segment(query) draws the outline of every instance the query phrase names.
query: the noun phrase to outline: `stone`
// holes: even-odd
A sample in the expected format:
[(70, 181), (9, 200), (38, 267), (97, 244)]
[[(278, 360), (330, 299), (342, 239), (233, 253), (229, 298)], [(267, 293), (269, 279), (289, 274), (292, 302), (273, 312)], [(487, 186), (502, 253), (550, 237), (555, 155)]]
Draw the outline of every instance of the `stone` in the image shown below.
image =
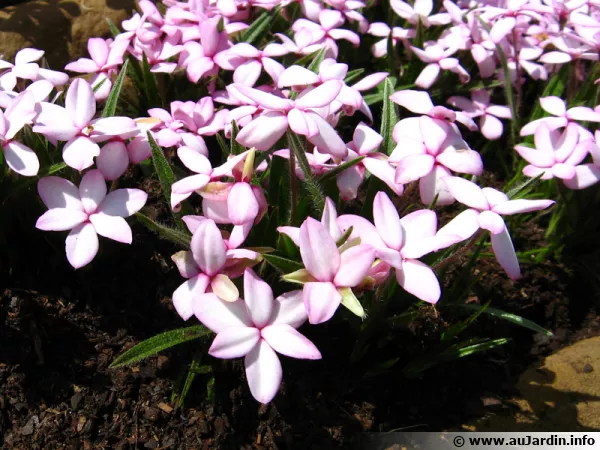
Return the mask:
[(122, 21), (130, 16), (135, 7), (135, 0), (34, 0), (0, 9), (0, 57), (12, 62), (17, 51), (26, 47), (32, 47), (44, 50), (50, 67), (55, 70), (63, 70), (66, 64), (81, 57), (87, 57), (87, 40), (92, 37), (110, 37), (110, 31), (106, 19), (108, 18), (119, 27)]
[(516, 386), (522, 395), (505, 402), (509, 408), (501, 414), (490, 415), (464, 426), (463, 429), (474, 431), (539, 432), (600, 431), (600, 372), (593, 369), (600, 366), (600, 337), (593, 337), (578, 342), (554, 353), (526, 370), (520, 377)]

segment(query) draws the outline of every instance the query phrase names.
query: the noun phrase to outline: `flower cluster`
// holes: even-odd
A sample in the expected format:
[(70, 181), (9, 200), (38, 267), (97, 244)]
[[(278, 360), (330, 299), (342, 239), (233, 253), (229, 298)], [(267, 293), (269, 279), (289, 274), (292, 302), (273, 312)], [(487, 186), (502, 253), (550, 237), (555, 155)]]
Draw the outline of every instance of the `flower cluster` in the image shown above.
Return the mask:
[[(8, 167), (22, 176), (36, 176), (40, 170), (40, 156), (18, 137), (28, 132), (61, 157), (79, 180), (79, 184), (51, 175), (38, 180), (38, 193), (48, 209), (36, 222), (39, 230), (70, 231), (66, 239), (66, 257), (75, 269), (91, 263), (98, 251), (98, 235), (124, 243), (132, 243), (132, 232), (125, 219), (143, 208), (148, 196), (140, 189), (114, 189), (128, 168), (153, 157), (154, 140), (183, 174), (169, 188), (170, 209), (183, 217), (190, 247), (171, 256), (184, 281), (173, 294), (173, 306), (184, 321), (194, 316), (217, 335), (208, 353), (217, 358), (244, 358), (248, 382), (254, 398), (266, 404), (276, 395), (283, 373), (276, 353), (303, 359), (321, 359), (319, 349), (296, 330), (302, 323), (320, 324), (332, 319), (341, 304), (360, 317), (366, 317), (360, 294), (393, 282), (422, 301), (435, 304), (442, 294), (434, 269), (421, 260), (425, 256), (481, 236), (480, 229), (490, 232), (492, 248), (500, 265), (513, 280), (520, 276), (519, 262), (503, 216), (546, 209), (553, 200), (512, 199), (499, 190), (476, 184), (484, 172), (484, 160), (466, 139), (497, 141), (505, 134), (502, 119), (516, 123), (517, 109), (500, 103), (493, 87), (506, 83), (520, 95), (526, 83), (550, 78), (568, 64), (584, 77), (588, 62), (598, 60), (600, 45), (600, 7), (589, 1), (508, 0), (495, 3), (445, 0), (437, 12), (431, 0), (389, 1), (399, 27), (369, 20), (367, 4), (361, 0), (303, 0), (297, 5), (276, 0), (165, 1), (162, 9), (149, 0), (139, 0), (140, 12), (121, 24), (124, 31), (111, 39), (93, 38), (88, 41), (89, 56), (66, 65), (65, 71), (86, 76), (74, 78), (39, 66), (43, 51), (23, 48), (13, 62), (0, 61), (0, 142)], [(600, 122), (600, 107), (568, 106), (556, 95), (538, 99), (547, 117), (537, 117), (519, 131), (526, 141), (514, 148), (527, 163), (523, 175), (544, 180), (558, 177), (569, 188), (582, 189), (600, 181), (600, 132), (593, 133), (586, 126)], [(266, 201), (275, 158), (289, 160), (291, 180), (313, 185), (330, 176), (338, 188), (333, 197), (314, 189), (316, 219), (306, 215), (276, 224), (278, 232), (296, 244), (300, 258), (298, 270), (286, 270), (282, 280), (302, 287), (274, 298), (273, 289), (251, 269), (264, 261), (260, 246), (243, 248), (256, 226), (280, 206)], [(168, 80), (182, 80), (196, 92), (136, 113), (139, 117), (96, 114), (117, 88), (116, 78), (127, 59), (147, 77), (155, 77), (164, 95)], [(352, 70), (344, 60), (343, 49), (361, 47), (366, 41), (374, 57), (394, 61), (401, 47), (417, 74), (412, 86), (394, 91), (395, 72)], [(431, 88), (449, 77), (464, 86), (443, 100), (452, 108), (433, 103)], [(251, 23), (260, 12), (288, 23), (289, 33), (272, 33)], [(457, 202), (467, 207), (439, 229), (436, 209)], [(380, 111), (370, 106), (383, 101), (388, 112), (400, 105), (401, 119), (384, 127)], [(370, 215), (341, 213), (350, 202), (366, 204)], [(214, 142), (233, 137), (232, 155), (219, 154)], [(397, 205), (403, 201), (422, 204), (401, 216)], [(191, 205), (201, 198), (201, 215), (190, 214)], [(298, 191), (290, 181), (291, 202), (297, 202)], [(382, 186), (364, 198), (364, 187)]]

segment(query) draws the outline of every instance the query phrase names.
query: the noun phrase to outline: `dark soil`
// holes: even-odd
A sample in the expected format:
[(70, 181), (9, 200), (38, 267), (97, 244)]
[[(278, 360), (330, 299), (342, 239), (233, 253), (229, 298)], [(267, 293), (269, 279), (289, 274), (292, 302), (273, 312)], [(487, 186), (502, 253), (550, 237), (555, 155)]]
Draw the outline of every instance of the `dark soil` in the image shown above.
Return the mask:
[[(467, 302), (482, 303), (492, 300), (493, 306), (524, 316), (556, 333), (553, 339), (487, 316), (479, 318), (465, 337), (511, 337), (510, 342), (489, 352), (440, 364), (412, 378), (403, 375), (402, 368), (414, 359), (435, 350), (442, 331), (458, 318), (448, 309), (423, 306), (417, 318), (393, 329), (377, 350), (374, 346), (356, 365), (349, 362), (358, 319), (344, 315), (323, 326), (302, 328), (323, 353), (323, 361), (309, 362), (283, 358), (284, 380), (280, 393), (271, 405), (260, 405), (250, 396), (240, 361), (224, 362), (205, 357), (203, 364), (213, 364), (213, 374), (198, 375), (183, 408), (170, 401), (181, 386), (183, 372), (195, 353), (204, 352), (207, 344), (196, 340), (129, 368), (115, 370), (107, 367), (121, 351), (155, 334), (184, 326), (171, 305), (171, 293), (183, 281), (168, 258), (178, 249), (136, 224), (131, 248), (102, 238), (101, 251), (91, 266), (75, 272), (65, 261), (63, 233), (44, 233), (33, 230), (20, 249), (21, 255), (2, 268), (2, 290), (0, 294), (0, 444), (9, 449), (109, 448), (130, 449), (279, 448), (338, 448), (351, 446), (359, 432), (404, 429), (423, 431), (451, 428), (503, 407), (501, 399), (515, 395), (515, 382), (522, 370), (537, 358), (578, 339), (599, 334), (600, 322), (575, 279), (562, 265), (551, 262), (523, 267), (524, 277), (516, 283), (507, 279), (493, 259), (482, 260), (476, 268), (481, 278), (471, 290)], [(519, 249), (542, 247), (541, 228), (529, 223), (514, 238)], [(392, 357), (400, 358), (390, 370), (375, 370), (379, 375), (364, 376)], [(13, 239), (25, 232), (11, 229)], [(36, 216), (24, 220), (32, 228)], [(452, 270), (445, 278), (448, 285), (453, 279)], [(214, 375), (214, 387), (206, 388)]]

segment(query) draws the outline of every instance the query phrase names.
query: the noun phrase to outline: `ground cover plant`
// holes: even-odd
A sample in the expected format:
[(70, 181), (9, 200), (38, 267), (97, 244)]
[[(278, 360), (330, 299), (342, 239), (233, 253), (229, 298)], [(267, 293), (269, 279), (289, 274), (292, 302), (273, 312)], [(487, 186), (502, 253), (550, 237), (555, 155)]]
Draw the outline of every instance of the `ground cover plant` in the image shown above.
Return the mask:
[[(17, 201), (31, 201), (32, 185), (47, 210), (28, 226), (65, 235), (64, 256), (75, 270), (91, 270), (107, 238), (128, 245), (135, 239), (126, 218), (132, 217), (178, 247), (170, 257), (183, 279), (171, 296), (177, 314), (192, 325), (163, 333), (127, 350), (113, 362), (113, 368), (131, 364), (188, 340), (201, 349), (192, 361), (179, 400), (183, 401), (196, 374), (210, 372), (215, 359), (243, 358), (248, 389), (258, 402), (269, 403), (279, 391), (287, 358), (320, 360), (319, 342), (308, 339), (304, 330), (335, 320), (346, 322), (356, 342), (349, 357), (355, 362), (366, 361), (371, 375), (402, 367), (405, 374), (418, 375), (433, 365), (507, 344), (507, 338), (462, 337), (466, 329), (483, 313), (544, 333), (536, 324), (488, 305), (465, 304), (478, 260), (494, 258), (511, 279), (518, 279), (532, 262), (562, 257), (566, 242), (587, 245), (593, 249), (598, 238), (593, 215), (600, 172), (597, 95), (599, 24), (594, 2), (511, 2), (504, 5), (389, 1), (371, 5), (360, 2), (165, 2), (159, 5), (142, 0), (137, 15), (113, 28), (114, 38), (89, 40), (89, 55), (57, 71), (44, 67), (42, 50), (22, 49), (12, 61), (0, 61), (0, 141), (2, 145), (2, 216), (10, 217)], [(379, 351), (390, 327), (418, 316), (424, 308), (455, 310), (436, 350), (410, 362)], [(152, 218), (145, 208), (149, 193), (127, 185), (134, 179), (157, 177), (161, 187), (152, 200), (168, 204), (170, 217)], [(509, 231), (535, 223), (545, 228), (549, 246), (515, 249)], [(449, 289), (442, 291), (439, 278), (454, 277)], [(446, 273), (459, 262), (460, 270)]]

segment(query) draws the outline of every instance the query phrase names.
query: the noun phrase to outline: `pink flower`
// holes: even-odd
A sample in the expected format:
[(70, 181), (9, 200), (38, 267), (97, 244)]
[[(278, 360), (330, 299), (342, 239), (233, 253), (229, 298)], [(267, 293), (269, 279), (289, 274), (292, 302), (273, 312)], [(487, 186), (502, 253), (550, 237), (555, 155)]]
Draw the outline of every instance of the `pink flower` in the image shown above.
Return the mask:
[(426, 205), (431, 204), (437, 195), (437, 205), (446, 205), (455, 201), (441, 182), (441, 178), (450, 175), (451, 171), (479, 175), (483, 172), (483, 163), (478, 152), (470, 149), (468, 145), (462, 138), (457, 128), (452, 124), (439, 120), (435, 120), (427, 116), (403, 119), (395, 127), (393, 133), (394, 140), (398, 145), (389, 157), (389, 161), (396, 166), (395, 183), (405, 184), (419, 180), (419, 186), (421, 201)]
[(411, 6), (407, 3), (401, 0), (391, 0), (390, 5), (396, 14), (410, 23), (416, 25), (420, 22), (424, 27), (428, 27), (432, 25), (445, 25), (450, 23), (451, 19), (450, 15), (446, 13), (432, 14), (433, 6), (433, 0), (415, 0), (414, 6)]
[(0, 59), (0, 71), (5, 71), (0, 77), (0, 86), (3, 90), (10, 91), (14, 90), (18, 78), (32, 81), (41, 80), (46, 80), (50, 82), (55, 86), (61, 86), (67, 83), (69, 78), (66, 74), (48, 69), (42, 68), (36, 63), (44, 54), (44, 51), (31, 48), (20, 49), (15, 56), (15, 64)]
[(227, 34), (218, 30), (219, 17), (215, 17), (204, 21), (199, 25), (200, 33), (200, 43), (192, 41), (186, 42), (180, 55), (178, 65), (185, 68), (187, 73), (188, 79), (195, 84), (200, 78), (215, 75), (218, 73), (217, 57), (218, 53), (226, 50), (230, 45)]
[(184, 320), (188, 320), (194, 313), (194, 304), (202, 302), (213, 294), (217, 296), (224, 301), (233, 302), (239, 298), (239, 291), (231, 279), (241, 276), (245, 269), (259, 262), (261, 258), (259, 254), (253, 251), (236, 248), (244, 242), (250, 230), (251, 226), (234, 227), (229, 239), (225, 240), (214, 221), (201, 216), (185, 216), (184, 221), (193, 234), (189, 251), (181, 251), (171, 256), (182, 277), (188, 279), (176, 289), (172, 296), (175, 309)]
[(259, 150), (268, 150), (284, 135), (289, 126), (294, 133), (303, 135), (321, 151), (336, 157), (345, 157), (347, 153), (346, 145), (333, 128), (319, 113), (321, 109), (328, 107), (338, 95), (342, 87), (342, 83), (337, 80), (330, 80), (315, 88), (309, 88), (305, 90), (294, 100), (283, 98), (252, 88), (236, 84), (237, 90), (263, 108), (265, 112), (243, 127), (237, 137), (237, 141), (246, 147), (254, 147)]
[(96, 110), (96, 104), (93, 91), (89, 83), (79, 77), (73, 81), (67, 91), (64, 108), (52, 103), (41, 103), (39, 113), (33, 130), (44, 135), (52, 142), (66, 141), (63, 151), (63, 158), (66, 164), (75, 169), (81, 171), (93, 165), (93, 158), (100, 155), (101, 150), (97, 143), (107, 140), (114, 136), (131, 137), (137, 133), (137, 127), (134, 121), (126, 117), (112, 117), (93, 120)]
[(268, 403), (273, 399), (279, 388), (282, 378), (282, 367), (276, 352), (290, 357), (302, 359), (321, 359), (321, 354), (313, 343), (296, 330), (306, 319), (306, 313), (302, 304), (301, 290), (289, 292), (274, 299), (271, 287), (259, 278), (248, 268), (244, 274), (244, 285), (245, 301), (241, 299), (228, 303), (222, 301), (213, 294), (207, 294), (203, 300), (195, 303), (194, 312), (200, 321), (217, 334), (208, 352), (215, 357), (225, 359), (245, 357), (246, 377), (253, 397), (261, 403)]
[(490, 231), (493, 250), (500, 265), (512, 279), (520, 278), (520, 270), (518, 260), (507, 228), (501, 215), (509, 215), (540, 210), (549, 207), (555, 201), (547, 200), (529, 200), (523, 199), (511, 200), (503, 193), (492, 188), (482, 188), (467, 180), (457, 177), (446, 177), (442, 179), (455, 199), (469, 207), (457, 216), (448, 224), (439, 230), (438, 234), (457, 235), (466, 240), (472, 236), (480, 228)]
[(495, 140), (500, 138), (503, 132), (503, 127), (502, 122), (497, 118), (511, 119), (512, 115), (510, 109), (506, 106), (502, 106), (490, 104), (490, 95), (486, 90), (480, 89), (471, 92), (471, 100), (464, 97), (456, 96), (448, 98), (448, 103), (452, 106), (460, 109), (472, 118), (479, 118), (479, 127), (483, 135), (490, 140)]
[(575, 167), (575, 174), (572, 178), (563, 180), (564, 184), (569, 188), (578, 190), (586, 188), (600, 181), (600, 132), (598, 129), (595, 133), (595, 140), (587, 140), (579, 144), (579, 145), (583, 147), (591, 154), (593, 162), (586, 164), (580, 164)]
[(318, 324), (329, 320), (333, 315), (342, 301), (343, 295), (341, 289), (355, 287), (362, 283), (374, 260), (375, 252), (371, 245), (361, 244), (351, 247), (340, 252), (332, 236), (322, 223), (309, 217), (302, 224), (299, 235), (300, 251), (306, 270), (310, 277), (303, 289), (303, 297), (310, 324)]
[(397, 281), (402, 288), (422, 300), (431, 303), (437, 303), (441, 294), (440, 286), (433, 270), (417, 259), (427, 254), (448, 247), (461, 240), (458, 235), (436, 233), (437, 225), (437, 218), (435, 212), (431, 210), (419, 210), (400, 218), (394, 205), (384, 192), (379, 192), (375, 197), (373, 206), (374, 226), (361, 216), (345, 215), (338, 218), (337, 222), (343, 232), (353, 226), (350, 239), (357, 237), (374, 248), (378, 258), (395, 269)]
[(522, 170), (526, 176), (535, 177), (541, 176), (541, 179), (550, 179), (555, 177), (566, 180), (573, 178), (575, 174), (575, 166), (582, 162), (588, 153), (586, 145), (578, 145), (579, 137), (579, 126), (573, 122), (568, 125), (563, 133), (551, 129), (544, 122), (537, 127), (534, 137), (536, 149), (519, 145), (515, 149), (529, 164)]
[(384, 38), (372, 45), (371, 50), (373, 54), (377, 59), (387, 55), (388, 38), (391, 36), (394, 49), (400, 40), (406, 48), (411, 47), (408, 40), (416, 36), (416, 30), (412, 29), (406, 29), (399, 27), (390, 28), (386, 23), (380, 22), (375, 23), (371, 23), (367, 32), (367, 33), (377, 37)]
[(338, 48), (335, 41), (341, 39), (349, 41), (354, 47), (358, 47), (360, 43), (360, 37), (354, 32), (339, 27), (343, 25), (345, 21), (344, 17), (340, 11), (325, 9), (319, 13), (319, 24), (310, 21), (306, 19), (298, 19), (292, 26), (292, 30), (298, 33), (303, 31), (310, 33), (310, 45), (319, 44), (325, 46), (328, 50), (327, 56), (337, 58), (338, 54)]
[(107, 98), (111, 90), (112, 86), (111, 75), (116, 72), (118, 67), (123, 64), (123, 56), (127, 49), (129, 42), (123, 39), (114, 41), (97, 38), (90, 38), (87, 45), (91, 59), (85, 58), (81, 58), (74, 62), (70, 63), (65, 66), (65, 70), (81, 73), (95, 74), (91, 81), (92, 88), (102, 83), (102, 84), (96, 91), (94, 95), (97, 100), (103, 100)]
[(263, 69), (268, 73), (276, 84), (281, 73), (285, 70), (283, 66), (272, 58), (288, 53), (278, 44), (268, 44), (263, 50), (259, 50), (247, 43), (238, 43), (227, 50), (218, 54), (216, 57), (217, 64), (225, 70), (233, 70), (233, 82), (252, 87), (255, 85)]
[(365, 157), (362, 161), (339, 174), (336, 178), (341, 197), (346, 201), (356, 199), (358, 190), (364, 179), (365, 175), (365, 170), (368, 170), (371, 174), (385, 182), (395, 194), (401, 196), (404, 190), (403, 185), (395, 182), (395, 170), (390, 164), (386, 155), (382, 153), (376, 152), (384, 139), (378, 133), (365, 124), (361, 122), (356, 128), (353, 135), (353, 139), (348, 145), (348, 155), (345, 161), (350, 161), (365, 155)]
[(457, 48), (451, 48), (445, 49), (438, 44), (426, 45), (424, 51), (411, 45), (411, 49), (421, 61), (425, 62), (427, 65), (420, 74), (415, 82), (415, 85), (424, 89), (427, 89), (433, 85), (437, 79), (441, 70), (447, 70), (458, 74), (462, 83), (466, 83), (470, 80), (470, 76), (466, 70), (461, 66), (459, 60), (450, 56), (456, 52)]
[(147, 199), (147, 194), (139, 189), (118, 189), (107, 194), (106, 184), (103, 175), (97, 170), (91, 170), (82, 177), (79, 188), (67, 180), (54, 176), (43, 178), (38, 182), (38, 192), (42, 200), (49, 210), (38, 219), (36, 226), (39, 230), (52, 231), (62, 231), (71, 230), (66, 240), (66, 252), (69, 263), (76, 269), (84, 266), (92, 261), (98, 250), (98, 234), (105, 237), (127, 244), (132, 243), (132, 232), (124, 218), (132, 215), (143, 207)]
[(4, 113), (0, 110), (0, 145), (4, 153), (4, 158), (9, 167), (14, 171), (25, 176), (34, 176), (38, 174), (40, 163), (34, 151), (20, 142), (14, 139), (16, 135), (26, 124), (31, 124), (36, 115), (35, 108), (35, 100), (33, 92), (25, 91), (12, 100), (11, 103)]
[(583, 121), (600, 122), (600, 112), (596, 112), (591, 108), (580, 106), (567, 109), (564, 101), (558, 97), (552, 96), (539, 98), (540, 104), (543, 109), (554, 117), (546, 117), (532, 121), (522, 128), (520, 134), (522, 136), (528, 136), (534, 134), (538, 126), (543, 123), (551, 130), (566, 127), (569, 123), (577, 121)]

